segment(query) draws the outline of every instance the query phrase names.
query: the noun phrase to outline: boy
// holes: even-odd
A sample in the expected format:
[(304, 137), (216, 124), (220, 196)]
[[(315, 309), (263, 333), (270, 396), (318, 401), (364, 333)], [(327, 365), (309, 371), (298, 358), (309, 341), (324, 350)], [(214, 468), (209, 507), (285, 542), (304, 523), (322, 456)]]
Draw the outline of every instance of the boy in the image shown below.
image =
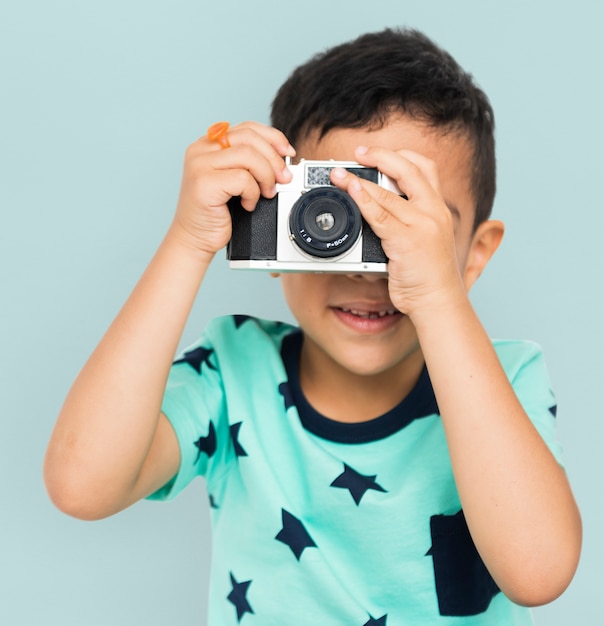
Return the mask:
[[(203, 136), (187, 152), (176, 218), (148, 269), (73, 386), (60, 415), (47, 454), (45, 473), (49, 493), (61, 510), (88, 520), (111, 515), (143, 497), (172, 498), (196, 475), (205, 475), (212, 508), (214, 550), (209, 624), (530, 624), (528, 606), (549, 602), (564, 590), (576, 570), (581, 540), (580, 518), (553, 437), (555, 405), (539, 349), (529, 342), (490, 342), (466, 296), (501, 241), (503, 225), (489, 218), (495, 188), (492, 110), (485, 96), (450, 56), (416, 31), (385, 31), (336, 47), (297, 69), (281, 88), (273, 104), (273, 129), (250, 121), (231, 128), (222, 143)], [(291, 273), (281, 276), (285, 297), (301, 328), (239, 316), (212, 321), (199, 341), (171, 365), (186, 319), (210, 261), (230, 240), (231, 224), (227, 203), (235, 195), (250, 212), (261, 196), (275, 197), (275, 184), (291, 180), (283, 157), (354, 160), (394, 179), (403, 197), (337, 168), (331, 183), (348, 193), (379, 238), (388, 259), (388, 274)]]

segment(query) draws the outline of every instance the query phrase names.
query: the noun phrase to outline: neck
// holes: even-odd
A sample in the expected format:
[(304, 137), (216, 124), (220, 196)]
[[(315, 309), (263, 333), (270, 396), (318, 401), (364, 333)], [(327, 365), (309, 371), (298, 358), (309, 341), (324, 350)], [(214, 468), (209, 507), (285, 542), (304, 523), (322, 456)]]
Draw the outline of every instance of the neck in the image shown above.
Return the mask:
[(352, 423), (367, 421), (384, 414), (399, 404), (410, 392), (416, 384), (424, 367), (423, 355), (419, 349), (396, 365), (386, 370), (369, 374), (361, 374), (345, 369), (305, 338), (300, 357), (300, 386), (308, 402), (321, 414), (336, 421)]

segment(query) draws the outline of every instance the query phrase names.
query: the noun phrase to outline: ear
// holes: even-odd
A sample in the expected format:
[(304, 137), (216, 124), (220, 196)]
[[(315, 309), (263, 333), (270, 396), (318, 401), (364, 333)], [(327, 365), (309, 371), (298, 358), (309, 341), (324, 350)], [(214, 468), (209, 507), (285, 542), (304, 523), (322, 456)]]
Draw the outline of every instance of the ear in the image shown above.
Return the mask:
[(503, 222), (496, 220), (487, 220), (479, 225), (472, 239), (463, 272), (463, 278), (466, 291), (469, 291), (472, 286), (476, 281), (499, 246), (502, 240), (504, 232), (504, 226)]

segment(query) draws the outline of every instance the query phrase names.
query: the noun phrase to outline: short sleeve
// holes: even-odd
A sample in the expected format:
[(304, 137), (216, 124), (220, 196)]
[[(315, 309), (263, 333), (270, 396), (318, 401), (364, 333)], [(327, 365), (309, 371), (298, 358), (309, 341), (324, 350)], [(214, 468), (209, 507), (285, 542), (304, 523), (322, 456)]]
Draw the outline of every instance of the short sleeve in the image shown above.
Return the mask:
[(162, 404), (162, 411), (172, 425), (179, 443), (181, 458), (179, 471), (172, 481), (150, 496), (149, 499), (162, 500), (172, 499), (179, 493), (197, 476), (206, 476), (225, 456), (224, 445), (229, 441), (227, 420), (222, 382), (214, 351), (208, 336), (204, 335), (198, 342), (187, 349), (176, 359), (171, 368)]
[(542, 349), (538, 344), (528, 341), (511, 341), (507, 342), (496, 342), (495, 346), (505, 371), (519, 400), (528, 416), (557, 461), (562, 465), (562, 450), (556, 436), (556, 426), (557, 404), (548, 373)]

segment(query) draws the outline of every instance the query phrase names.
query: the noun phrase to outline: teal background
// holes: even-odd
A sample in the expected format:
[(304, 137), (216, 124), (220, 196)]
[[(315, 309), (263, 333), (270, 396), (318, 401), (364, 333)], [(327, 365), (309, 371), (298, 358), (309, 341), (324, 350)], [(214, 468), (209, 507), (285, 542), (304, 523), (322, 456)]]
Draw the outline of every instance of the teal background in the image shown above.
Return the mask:
[[(419, 27), (456, 56), (490, 95), (497, 117), (499, 188), (494, 215), (507, 223), (505, 242), (472, 295), (476, 306), (492, 336), (536, 339), (544, 347), (559, 402), (559, 435), (564, 445), (567, 468), (585, 519), (584, 554), (576, 578), (563, 598), (534, 612), (537, 625), (600, 624), (604, 512), (601, 480), (604, 474), (600, 441), (604, 436), (601, 393), (603, 229), (602, 197), (602, 4), (594, 0), (568, 2), (461, 0), (287, 2), (112, 0), (94, 4), (75, 0), (21, 0), (0, 6), (0, 381), (0, 460), (4, 485), (0, 513), (0, 624), (62, 626), (204, 624), (209, 550), (207, 505), (201, 481), (171, 504), (142, 502), (112, 519), (93, 523), (72, 520), (54, 509), (46, 497), (41, 476), (43, 454), (53, 423), (72, 380), (135, 283), (169, 224), (178, 192), (182, 159), (185, 147), (217, 119), (267, 121), (272, 95), (293, 67), (327, 46), (391, 24)], [(290, 320), (276, 282), (265, 275), (229, 272), (224, 261), (216, 259), (185, 333), (183, 345), (193, 340), (209, 317), (237, 311)]]

